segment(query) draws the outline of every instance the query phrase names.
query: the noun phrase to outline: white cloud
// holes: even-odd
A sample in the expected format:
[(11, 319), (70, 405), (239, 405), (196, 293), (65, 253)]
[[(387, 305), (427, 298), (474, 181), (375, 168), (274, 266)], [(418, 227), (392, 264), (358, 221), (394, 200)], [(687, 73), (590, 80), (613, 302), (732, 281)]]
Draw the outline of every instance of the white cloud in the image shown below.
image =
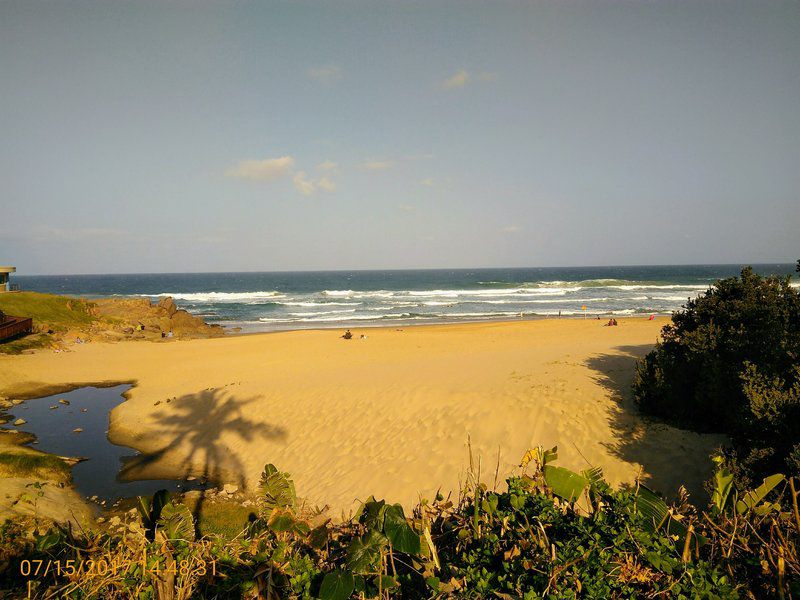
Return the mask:
[(336, 183), (328, 177), (324, 176), (316, 181), (308, 177), (304, 171), (298, 171), (293, 176), (293, 182), (297, 191), (306, 196), (310, 196), (318, 191), (331, 192), (335, 191), (336, 187)]
[(394, 161), (388, 160), (383, 160), (371, 159), (363, 162), (362, 167), (369, 170), (384, 170), (390, 168), (395, 165)]
[(466, 70), (462, 69), (453, 75), (442, 81), (441, 86), (442, 88), (447, 90), (461, 88), (467, 85), (471, 79), (471, 75)]
[(342, 76), (341, 68), (337, 65), (330, 64), (317, 67), (310, 68), (307, 73), (310, 78), (322, 83), (331, 83), (340, 80)]
[(476, 76), (464, 69), (462, 69), (451, 76), (445, 79), (441, 83), (441, 87), (446, 90), (450, 90), (462, 88), (476, 81), (484, 83), (495, 81), (497, 77), (495, 73), (489, 72), (480, 72)]
[(317, 186), (324, 191), (331, 192), (336, 189), (336, 183), (326, 176), (318, 179)]
[(515, 233), (521, 231), (521, 227), (517, 225), (510, 225), (505, 227), (500, 231), (507, 233)]
[(294, 170), (295, 161), (290, 155), (278, 158), (259, 160), (246, 160), (227, 170), (225, 174), (230, 177), (260, 181), (274, 181), (290, 175), (295, 188), (300, 193), (306, 196), (310, 196), (318, 191), (331, 192), (336, 189), (336, 183), (331, 176), (337, 171), (337, 163), (327, 160), (319, 164), (317, 168), (327, 173), (319, 179), (315, 179), (302, 170)]
[(271, 158), (260, 160), (244, 160), (234, 167), (229, 168), (225, 173), (226, 176), (236, 178), (260, 181), (273, 181), (282, 178), (290, 172), (294, 165), (294, 160), (290, 155), (277, 158)]
[(306, 173), (302, 171), (297, 171), (293, 177), (294, 187), (302, 194), (307, 196), (313, 194), (316, 190), (316, 184), (311, 180), (307, 178)]

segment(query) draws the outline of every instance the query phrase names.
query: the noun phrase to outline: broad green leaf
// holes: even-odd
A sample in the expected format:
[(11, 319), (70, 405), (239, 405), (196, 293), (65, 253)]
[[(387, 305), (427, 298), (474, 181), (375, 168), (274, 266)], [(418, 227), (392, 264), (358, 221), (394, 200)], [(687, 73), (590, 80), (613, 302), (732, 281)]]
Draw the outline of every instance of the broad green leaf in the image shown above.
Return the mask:
[(664, 500), (651, 490), (644, 486), (640, 485), (635, 504), (637, 512), (644, 517), (644, 526), (647, 531), (654, 533), (660, 529), (670, 520), (669, 509)]
[(397, 581), (394, 577), (386, 575), (379, 575), (374, 578), (373, 582), (376, 587), (380, 586), (380, 589), (387, 590), (395, 587), (399, 585)]
[(384, 532), (390, 541), (394, 549), (398, 551), (415, 555), (420, 553), (420, 539), (418, 534), (411, 528), (406, 519), (401, 505), (397, 504), (386, 507), (384, 521)]
[(181, 540), (194, 541), (195, 535), (194, 519), (188, 507), (182, 504), (169, 503), (164, 506), (157, 524), (158, 528), (165, 536), (168, 540)]
[(375, 573), (380, 569), (381, 555), (382, 551), (388, 543), (387, 538), (379, 532), (373, 529), (360, 538), (354, 538), (348, 548), (347, 565), (352, 571), (358, 573)]
[[(678, 536), (678, 546), (682, 547), (688, 533), (688, 529), (685, 524), (672, 516), (666, 503), (655, 492), (644, 486), (640, 486), (635, 505), (637, 511), (644, 519), (643, 527), (649, 532), (654, 533), (662, 530), (669, 536)], [(707, 543), (707, 539), (695, 532), (693, 538), (698, 546), (702, 546)]]
[(749, 510), (753, 509), (779, 484), (786, 478), (781, 474), (775, 474), (764, 479), (762, 484), (757, 488), (745, 494), (742, 500), (738, 501), (736, 505), (736, 509), (739, 514), (743, 514)]
[(438, 592), (440, 584), (440, 578), (432, 576), (425, 579), (426, 584), (435, 592)]
[(557, 496), (571, 502), (579, 498), (582, 493), (589, 485), (589, 480), (585, 477), (562, 467), (546, 466), (544, 469), (544, 478), (547, 485), (553, 492)]
[(336, 570), (325, 575), (320, 588), (319, 596), (320, 600), (348, 600), (354, 591), (355, 585), (353, 574), (349, 572), (340, 570)]
[(294, 508), (296, 501), (296, 496), (294, 484), (288, 473), (279, 472), (273, 464), (267, 464), (265, 467), (261, 477), (260, 485), (263, 496), (263, 509), (265, 514), (271, 513), (274, 508)]
[(269, 519), (268, 526), (272, 531), (279, 532), (284, 532), (292, 530), (295, 523), (294, 515), (289, 511), (284, 511), (277, 509), (279, 510), (274, 510)]
[(495, 513), (498, 505), (499, 499), (496, 494), (490, 493), (481, 501), (481, 506), (484, 511), (491, 516)]
[(369, 529), (375, 529), (381, 531), (383, 530), (384, 515), (386, 508), (386, 504), (384, 500), (376, 501), (373, 496), (370, 496), (363, 506), (358, 520)]
[(712, 505), (720, 512), (724, 511), (728, 502), (731, 493), (733, 489), (733, 483), (734, 477), (732, 473), (723, 467), (720, 466), (715, 473), (713, 480), (714, 488), (712, 494)]
[(324, 547), (329, 538), (329, 533), (327, 523), (324, 523), (311, 531), (309, 537), (309, 545), (315, 549), (320, 549)]

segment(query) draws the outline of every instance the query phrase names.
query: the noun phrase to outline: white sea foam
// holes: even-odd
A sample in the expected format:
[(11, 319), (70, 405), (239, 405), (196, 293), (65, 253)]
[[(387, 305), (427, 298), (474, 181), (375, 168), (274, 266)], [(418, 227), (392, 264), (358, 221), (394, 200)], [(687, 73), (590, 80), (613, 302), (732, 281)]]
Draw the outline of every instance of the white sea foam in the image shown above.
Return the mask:
[(173, 299), (194, 302), (219, 303), (241, 302), (265, 300), (270, 300), (285, 297), (281, 292), (273, 291), (256, 291), (252, 292), (201, 292), (195, 293), (169, 292), (153, 295), (154, 296), (171, 296)]
[(309, 307), (324, 306), (322, 307), (333, 306), (358, 306), (364, 304), (361, 302), (279, 302), (277, 304), (288, 306)]
[(335, 314), (351, 314), (356, 312), (356, 309), (350, 309), (348, 310), (320, 311), (315, 312), (293, 313), (287, 313), (291, 316), (300, 317), (306, 317), (326, 315)]

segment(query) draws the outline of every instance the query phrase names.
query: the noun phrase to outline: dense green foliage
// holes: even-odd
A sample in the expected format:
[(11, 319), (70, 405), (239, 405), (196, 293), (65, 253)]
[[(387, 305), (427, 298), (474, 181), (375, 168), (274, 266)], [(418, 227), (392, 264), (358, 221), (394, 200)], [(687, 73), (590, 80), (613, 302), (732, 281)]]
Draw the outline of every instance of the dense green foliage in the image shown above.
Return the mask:
[[(32, 597), (176, 599), (197, 598), (319, 598), (323, 600), (358, 598), (664, 598), (800, 598), (800, 520), (795, 483), (777, 474), (753, 491), (739, 493), (730, 473), (723, 467), (716, 472), (713, 502), (707, 511), (698, 511), (683, 498), (671, 507), (645, 487), (613, 491), (596, 468), (577, 473), (553, 465), (557, 451), (537, 449), (525, 455), (520, 471), (508, 480), (506, 491), (490, 490), (472, 474), (457, 504), (439, 496), (432, 502), (422, 501), (408, 517), (401, 506), (369, 498), (353, 518), (338, 525), (297, 503), (291, 477), (268, 464), (263, 475), (260, 506), (236, 537), (196, 536), (190, 510), (161, 494), (141, 501), (128, 520), (102, 532), (77, 532), (66, 527), (37, 532), (9, 520), (0, 529), (0, 593)], [(781, 504), (794, 507), (782, 513)]]
[(762, 277), (745, 267), (740, 276), (719, 281), (705, 293), (687, 303), (684, 310), (674, 313), (671, 324), (662, 328), (662, 342), (638, 364), (634, 394), (641, 408), (646, 412), (697, 430), (722, 432), (731, 436), (733, 447), (728, 458), (730, 466), (743, 482), (754, 481), (772, 472), (800, 473), (800, 291), (790, 286), (790, 278)]

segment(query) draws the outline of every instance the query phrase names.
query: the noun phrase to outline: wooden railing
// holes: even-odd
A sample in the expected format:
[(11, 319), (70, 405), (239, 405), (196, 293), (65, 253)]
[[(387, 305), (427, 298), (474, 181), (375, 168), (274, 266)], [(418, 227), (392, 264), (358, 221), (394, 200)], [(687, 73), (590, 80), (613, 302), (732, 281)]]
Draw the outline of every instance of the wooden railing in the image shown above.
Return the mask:
[(32, 318), (20, 317), (6, 316), (4, 321), (0, 323), (0, 341), (20, 335), (29, 333), (33, 330)]

